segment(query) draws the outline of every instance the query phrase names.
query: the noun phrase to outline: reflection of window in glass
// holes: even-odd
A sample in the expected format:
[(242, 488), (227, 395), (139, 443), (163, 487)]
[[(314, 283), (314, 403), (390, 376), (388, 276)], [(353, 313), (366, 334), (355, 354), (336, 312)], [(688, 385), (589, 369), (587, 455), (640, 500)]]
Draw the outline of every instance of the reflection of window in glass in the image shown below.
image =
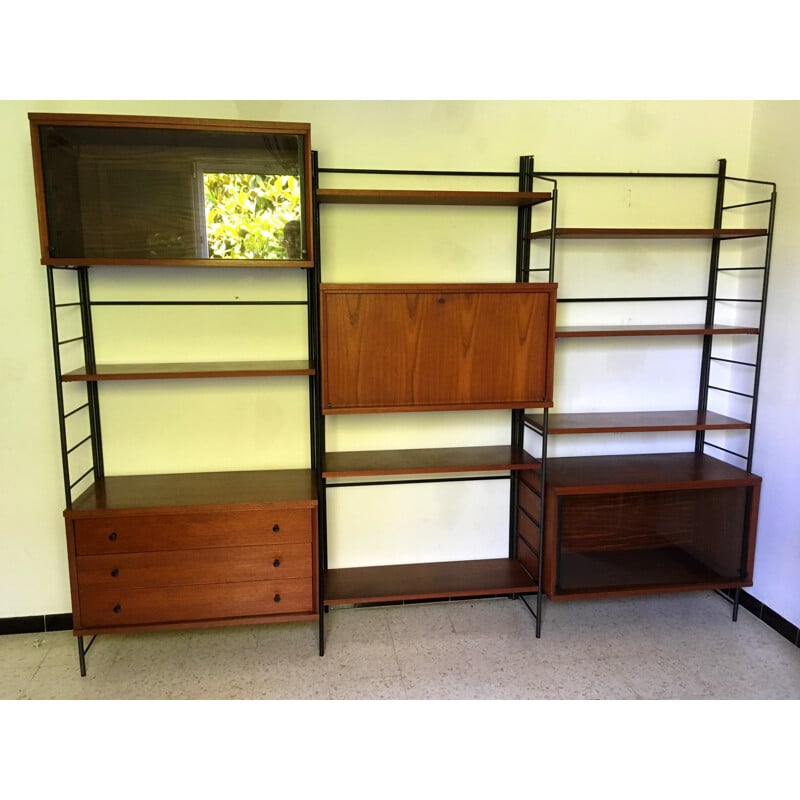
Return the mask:
[(301, 194), (299, 177), (292, 175), (267, 175), (242, 172), (202, 172), (203, 182), (208, 257), (230, 259), (301, 259)]

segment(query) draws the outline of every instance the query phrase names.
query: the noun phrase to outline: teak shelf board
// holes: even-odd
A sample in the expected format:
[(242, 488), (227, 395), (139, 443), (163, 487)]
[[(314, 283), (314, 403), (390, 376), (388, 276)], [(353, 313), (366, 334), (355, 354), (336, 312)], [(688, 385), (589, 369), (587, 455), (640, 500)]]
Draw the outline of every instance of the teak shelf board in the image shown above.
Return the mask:
[(670, 490), (734, 486), (753, 486), (761, 483), (759, 477), (710, 456), (693, 452), (685, 453), (670, 453), (548, 458), (547, 487), (558, 495), (622, 492), (640, 492), (646, 490)]
[[(666, 410), (662, 411), (598, 412), (574, 413), (550, 413), (548, 421), (548, 431), (552, 435), (630, 432), (749, 429), (749, 423), (709, 411), (689, 410)], [(524, 419), (530, 426), (539, 431), (543, 430), (543, 414), (527, 414)]]
[(38, 125), (93, 127), (151, 128), (160, 129), (194, 130), (266, 133), (299, 133), (307, 135), (310, 133), (310, 123), (281, 122), (271, 121), (264, 122), (246, 120), (143, 115), (119, 115), (29, 112), (28, 119)]
[(283, 269), (296, 268), (313, 269), (314, 263), (309, 260), (303, 260), (223, 259), (190, 258), (172, 259), (168, 258), (148, 259), (135, 257), (113, 258), (86, 256), (58, 258), (47, 256), (41, 256), (40, 263), (45, 266), (62, 267), (138, 267), (157, 269), (167, 267), (196, 267), (226, 270), (244, 268), (257, 269), (261, 268), (272, 269)]
[(758, 327), (742, 326), (716, 325), (711, 326), (683, 324), (679, 325), (646, 325), (576, 326), (560, 326), (555, 329), (555, 338), (589, 338), (639, 336), (656, 336), (746, 334), (750, 335), (758, 333)]
[(61, 380), (65, 382), (79, 381), (146, 380), (173, 379), (290, 376), (307, 376), (315, 374), (314, 366), (308, 361), (292, 361), (217, 362), (188, 363), (116, 364), (97, 365), (93, 372), (89, 372), (85, 369), (78, 369), (62, 375)]
[[(556, 228), (555, 234), (557, 238), (612, 239), (644, 239), (648, 238), (671, 239), (723, 239), (746, 238), (765, 236), (768, 232), (766, 228), (729, 229), (721, 228)], [(546, 238), (552, 234), (550, 229), (534, 231), (531, 235), (531, 239)]]
[(423, 190), (362, 189), (317, 189), (316, 196), (319, 203), (356, 204), (427, 205), (494, 206), (518, 207), (531, 206), (550, 200), (552, 195), (547, 192), (460, 191)]
[(717, 589), (752, 585), (752, 582), (735, 575), (723, 575), (691, 556), (679, 547), (661, 547), (663, 548), (575, 553), (562, 552), (560, 556), (560, 580), (555, 592), (551, 593), (551, 599), (562, 599), (582, 597), (601, 597), (644, 594), (657, 592)]
[(521, 470), (540, 469), (540, 461), (522, 449), (508, 445), (450, 448), (413, 449), (382, 451), (329, 452), (324, 456), (323, 478), (390, 475)]
[(331, 605), (370, 602), (387, 602), (411, 599), (432, 599), (454, 597), (485, 596), (537, 592), (537, 583), (516, 560), (510, 559), (475, 560), (336, 569), (327, 570), (325, 574), (324, 604)]
[(185, 510), (189, 509), (261, 508), (272, 506), (307, 508), (317, 505), (316, 477), (312, 470), (298, 469), (294, 470), (273, 470), (118, 476), (106, 477), (97, 481), (82, 494), (65, 513), (72, 518), (101, 511)]

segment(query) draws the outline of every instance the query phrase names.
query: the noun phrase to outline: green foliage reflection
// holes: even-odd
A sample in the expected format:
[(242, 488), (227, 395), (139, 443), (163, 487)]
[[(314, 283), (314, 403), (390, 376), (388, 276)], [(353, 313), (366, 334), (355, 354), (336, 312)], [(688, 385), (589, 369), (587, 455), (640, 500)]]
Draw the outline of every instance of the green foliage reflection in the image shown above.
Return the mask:
[(284, 228), (288, 222), (301, 219), (300, 180), (292, 175), (265, 175), (238, 173), (204, 173), (205, 203), (209, 257), (229, 259), (275, 259), (298, 258), (299, 254), (288, 254), (283, 239)]

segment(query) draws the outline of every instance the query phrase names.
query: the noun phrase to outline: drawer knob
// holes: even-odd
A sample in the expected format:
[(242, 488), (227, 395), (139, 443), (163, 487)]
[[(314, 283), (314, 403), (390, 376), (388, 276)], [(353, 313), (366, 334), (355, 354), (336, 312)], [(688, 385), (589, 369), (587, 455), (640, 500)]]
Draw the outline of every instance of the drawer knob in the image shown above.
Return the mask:
[(280, 525), (278, 524), (274, 524), (272, 528), (272, 530), (274, 533), (278, 533), (280, 530)]
[(114, 606), (113, 611), (116, 615), (117, 614), (121, 613), (121, 605), (118, 604)]
[(116, 541), (117, 537), (117, 533), (115, 532), (111, 532), (108, 537), (109, 541)]
[(111, 570), (111, 576), (115, 578), (118, 577), (119, 573), (119, 569), (115, 568)]
[(274, 602), (278, 603), (281, 601), (281, 597), (279, 593), (276, 593), (274, 597)]
[(273, 562), (273, 567), (277, 568), (278, 567), (280, 566), (280, 559), (276, 558)]

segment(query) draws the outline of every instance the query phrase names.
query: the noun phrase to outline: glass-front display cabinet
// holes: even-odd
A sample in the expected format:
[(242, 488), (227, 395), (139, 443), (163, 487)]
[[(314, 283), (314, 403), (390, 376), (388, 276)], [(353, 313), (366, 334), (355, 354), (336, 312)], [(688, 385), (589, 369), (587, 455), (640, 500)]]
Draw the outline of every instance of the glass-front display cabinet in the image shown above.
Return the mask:
[(308, 124), (146, 117), (30, 114), (43, 263), (58, 265), (118, 265), (217, 266), (312, 266), (313, 260), (311, 228), (310, 133)]

